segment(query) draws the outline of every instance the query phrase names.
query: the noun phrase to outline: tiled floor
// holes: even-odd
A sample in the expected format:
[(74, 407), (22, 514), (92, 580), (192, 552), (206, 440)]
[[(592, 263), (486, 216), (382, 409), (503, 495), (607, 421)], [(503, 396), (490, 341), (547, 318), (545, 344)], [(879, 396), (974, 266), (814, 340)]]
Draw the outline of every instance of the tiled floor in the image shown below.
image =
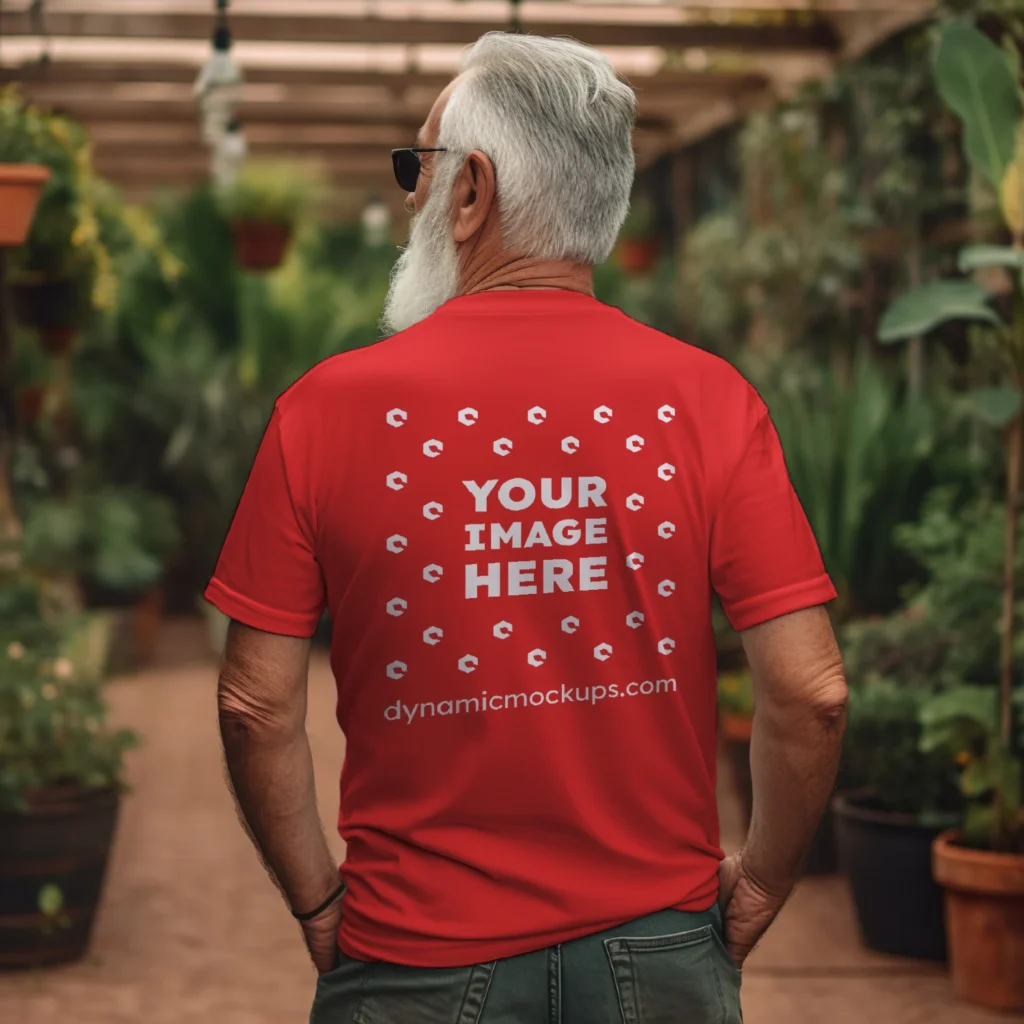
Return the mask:
[[(307, 1019), (314, 978), (291, 919), (257, 862), (236, 820), (222, 779), (214, 704), (215, 665), (205, 652), (199, 623), (173, 623), (166, 628), (157, 667), (109, 686), (116, 717), (141, 731), (145, 745), (131, 757), (130, 776), (134, 791), (125, 804), (103, 908), (89, 959), (82, 964), (32, 975), (0, 975), (0, 1023), (11, 1024), (299, 1024)], [(1024, 1018), (994, 1017), (952, 1002), (945, 973), (935, 967), (868, 954), (860, 947), (846, 890), (840, 879), (814, 879), (803, 884), (745, 970), (744, 1001), (746, 1024), (978, 1024)], [(333, 684), (325, 658), (317, 657), (311, 671), (310, 724), (324, 821), (334, 820), (343, 743), (333, 721)], [(732, 806), (723, 804), (723, 827), (734, 835)]]

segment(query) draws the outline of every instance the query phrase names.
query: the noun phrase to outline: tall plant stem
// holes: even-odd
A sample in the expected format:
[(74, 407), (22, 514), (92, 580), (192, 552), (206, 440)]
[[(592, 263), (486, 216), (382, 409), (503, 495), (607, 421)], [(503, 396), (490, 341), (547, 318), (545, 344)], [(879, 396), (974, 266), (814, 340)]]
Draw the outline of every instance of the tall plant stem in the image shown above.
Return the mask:
[(1018, 512), (1020, 499), (1022, 438), (1024, 434), (1024, 417), (1019, 413), (1008, 427), (1007, 444), (1006, 521), (1005, 526), (1003, 588), (1003, 602), (1001, 632), (1000, 709), (1000, 735), (1004, 750), (1010, 750), (1012, 734), (1013, 640), (1014, 628), (1015, 572)]

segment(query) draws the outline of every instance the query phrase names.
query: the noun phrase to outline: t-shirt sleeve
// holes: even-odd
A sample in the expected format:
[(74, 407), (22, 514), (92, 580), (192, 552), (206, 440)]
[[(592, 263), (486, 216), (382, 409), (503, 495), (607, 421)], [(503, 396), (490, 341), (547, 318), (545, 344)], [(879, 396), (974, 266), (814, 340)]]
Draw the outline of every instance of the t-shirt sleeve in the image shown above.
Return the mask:
[(281, 412), (276, 407), (260, 446), (205, 597), (229, 617), (261, 631), (299, 637), (312, 637), (325, 607), (325, 587), (314, 544), (312, 523), (307, 509), (296, 506), (285, 460)]
[(838, 595), (825, 571), (819, 549), (803, 509), (792, 486), (777, 433), (763, 405), (755, 425), (720, 498), (712, 523), (710, 559), (711, 583), (731, 624), (738, 632), (789, 613), (831, 601)]

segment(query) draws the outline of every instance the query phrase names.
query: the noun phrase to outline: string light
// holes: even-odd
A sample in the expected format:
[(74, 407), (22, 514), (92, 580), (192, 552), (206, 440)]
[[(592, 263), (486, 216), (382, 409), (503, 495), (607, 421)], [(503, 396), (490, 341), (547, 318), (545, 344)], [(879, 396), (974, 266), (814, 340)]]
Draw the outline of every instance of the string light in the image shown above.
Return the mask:
[(235, 107), (241, 99), (244, 77), (240, 68), (234, 60), (231, 53), (232, 40), (227, 18), (228, 0), (216, 0), (216, 24), (213, 32), (211, 54), (201, 69), (194, 84), (194, 93), (199, 103), (202, 114), (202, 135), (207, 144), (215, 147), (219, 145), (233, 120)]

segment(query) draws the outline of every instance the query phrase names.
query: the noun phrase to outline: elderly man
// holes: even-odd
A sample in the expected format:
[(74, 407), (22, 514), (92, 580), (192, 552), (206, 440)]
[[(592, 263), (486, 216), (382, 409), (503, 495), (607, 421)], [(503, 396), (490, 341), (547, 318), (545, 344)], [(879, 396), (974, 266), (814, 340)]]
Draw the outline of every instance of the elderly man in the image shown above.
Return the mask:
[[(413, 148), (394, 153), (396, 178), (412, 195), (412, 236), (395, 269), (384, 316), (391, 338), (318, 364), (278, 400), (207, 595), (233, 620), (218, 693), (222, 733), (236, 799), (261, 856), (302, 926), (319, 978), (312, 1016), (315, 1024), (739, 1022), (741, 964), (787, 899), (835, 778), (847, 688), (824, 604), (834, 597), (763, 402), (729, 364), (639, 324), (593, 298), (591, 268), (608, 257), (629, 205), (635, 96), (598, 51), (568, 41), (490, 33), (469, 50), (461, 73), (440, 95)], [(742, 852), (723, 860), (715, 802), (716, 661), (710, 613), (715, 592), (744, 642), (755, 684), (753, 825)], [(325, 608), (330, 610), (338, 722), (347, 740), (338, 825), (348, 851), (340, 870), (333, 862), (318, 819), (305, 721), (309, 640)]]

